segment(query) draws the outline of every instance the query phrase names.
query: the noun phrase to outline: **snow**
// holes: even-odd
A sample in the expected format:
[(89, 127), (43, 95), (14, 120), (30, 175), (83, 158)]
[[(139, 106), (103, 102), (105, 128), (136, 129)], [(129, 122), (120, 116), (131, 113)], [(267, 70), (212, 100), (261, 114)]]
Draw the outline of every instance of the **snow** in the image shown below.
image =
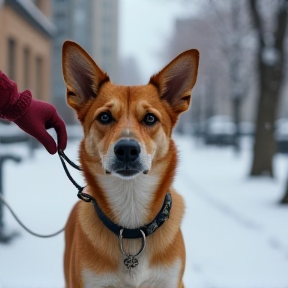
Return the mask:
[(4, 124), (0, 122), (0, 125), (1, 137), (4, 136), (21, 136), (26, 135), (27, 137), (27, 134), (21, 129), (16, 125), (12, 125)]
[[(288, 208), (277, 204), (282, 195), (288, 171), (288, 157), (282, 154), (275, 157), (275, 179), (264, 178), (252, 179), (248, 177), (251, 158), (250, 141), (247, 142), (240, 156), (235, 155), (232, 148), (205, 146), (191, 138), (175, 135), (180, 161), (175, 182), (175, 186), (185, 199), (186, 205), (185, 217), (182, 226), (187, 252), (186, 270), (184, 277), (185, 288), (288, 288)], [(20, 165), (8, 161), (5, 166), (4, 182), (5, 194), (7, 200), (24, 223), (32, 230), (38, 233), (47, 234), (55, 232), (63, 227), (73, 205), (77, 200), (75, 187), (67, 178), (57, 155), (50, 156), (44, 149), (38, 149), (32, 159), (28, 151), (22, 144), (15, 150), (24, 158)], [(7, 210), (5, 210), (5, 224), (9, 230), (19, 232), (20, 236), (16, 238), (8, 245), (0, 244), (0, 288), (57, 288), (64, 287), (62, 258), (63, 258), (64, 243), (63, 234), (49, 239), (41, 239), (30, 235), (19, 226)], [(77, 162), (77, 140), (69, 143), (65, 153), (73, 160)], [(71, 168), (71, 174), (80, 185), (84, 184), (82, 176)]]
[(275, 139), (277, 139), (279, 141), (288, 141), (288, 119), (286, 118), (282, 118), (277, 121), (276, 120), (275, 129)]
[(232, 135), (235, 133), (235, 129), (236, 129), (235, 125), (230, 116), (226, 115), (215, 115), (217, 116), (213, 116), (207, 119), (207, 129), (210, 135), (211, 134), (215, 134), (215, 135), (223, 133), (225, 134)]

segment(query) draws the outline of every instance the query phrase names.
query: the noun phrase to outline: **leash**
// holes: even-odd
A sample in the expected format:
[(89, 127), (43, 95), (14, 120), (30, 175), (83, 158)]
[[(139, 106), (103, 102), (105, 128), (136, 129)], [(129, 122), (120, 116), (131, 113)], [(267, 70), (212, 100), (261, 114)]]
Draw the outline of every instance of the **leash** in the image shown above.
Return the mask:
[(72, 183), (78, 190), (77, 197), (81, 200), (85, 201), (86, 202), (91, 202), (94, 198), (88, 194), (83, 192), (85, 186), (81, 187), (72, 177), (66, 165), (64, 160), (65, 160), (74, 168), (80, 171), (82, 171), (82, 168), (74, 163), (65, 155), (64, 151), (60, 150), (58, 150), (58, 154), (65, 172), (67, 176)]
[[(88, 199), (90, 195), (83, 193), (82, 192), (85, 187), (82, 187), (76, 183), (74, 179), (71, 176), (63, 159), (64, 159), (74, 168), (80, 171), (82, 171), (81, 167), (72, 162), (66, 155), (63, 150), (58, 150), (58, 154), (60, 158), (63, 167), (66, 173), (66, 174), (70, 180), (78, 190), (78, 194), (77, 195), (80, 199), (86, 201), (84, 202), (88, 202), (92, 201)], [(37, 237), (44, 238), (50, 238), (58, 235), (64, 231), (65, 229), (65, 225), (63, 228), (56, 232), (51, 234), (45, 235), (36, 233), (31, 230), (25, 225), (23, 223), (19, 218), (11, 207), (3, 197), (0, 193), (0, 201), (3, 203), (13, 216), (20, 226), (30, 234)]]
[(78, 189), (78, 193), (84, 191), (82, 190), (86, 187), (81, 187), (72, 177), (66, 165), (64, 160), (65, 160), (74, 168), (80, 171), (82, 171), (81, 167), (72, 162), (66, 155), (63, 150), (58, 150), (58, 154), (65, 172), (67, 176), (74, 186)]
[(65, 227), (58, 231), (52, 234), (45, 235), (39, 234), (34, 232), (28, 228), (23, 223), (15, 213), (13, 210), (3, 197), (0, 194), (0, 200), (6, 207), (11, 213), (20, 226), (29, 233), (34, 236), (42, 238), (48, 238), (56, 236), (63, 232), (65, 229)]

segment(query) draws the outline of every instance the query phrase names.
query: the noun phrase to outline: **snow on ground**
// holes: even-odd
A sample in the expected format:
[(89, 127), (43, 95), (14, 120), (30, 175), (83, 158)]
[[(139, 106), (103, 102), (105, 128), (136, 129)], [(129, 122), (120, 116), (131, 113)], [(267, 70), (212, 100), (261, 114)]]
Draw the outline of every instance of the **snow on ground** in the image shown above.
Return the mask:
[[(288, 156), (280, 155), (275, 156), (275, 179), (262, 178), (258, 179), (248, 179), (251, 156), (249, 146), (237, 157), (232, 149), (203, 146), (188, 137), (175, 136), (180, 160), (175, 186), (185, 199), (186, 211), (182, 226), (187, 252), (187, 260), (184, 280), (186, 288), (288, 288), (288, 207), (282, 207), (276, 204), (281, 197), (288, 172)], [(45, 234), (52, 233), (63, 227), (73, 204), (77, 201), (76, 190), (66, 176), (57, 155), (50, 156), (44, 149), (38, 149), (32, 159), (26, 149), (22, 147), (16, 152), (23, 156), (24, 160), (20, 165), (10, 162), (5, 165), (4, 185), (6, 198), (21, 219), (31, 230)], [(0, 288), (57, 288), (64, 287), (62, 261), (64, 245), (63, 234), (51, 239), (41, 239), (30, 235), (19, 226), (7, 210), (5, 210), (5, 223), (8, 230), (19, 232), (20, 236), (8, 245), (0, 244)], [(65, 153), (73, 160), (77, 162), (77, 142), (70, 142)], [(73, 176), (80, 184), (85, 184), (79, 172), (70, 169)]]

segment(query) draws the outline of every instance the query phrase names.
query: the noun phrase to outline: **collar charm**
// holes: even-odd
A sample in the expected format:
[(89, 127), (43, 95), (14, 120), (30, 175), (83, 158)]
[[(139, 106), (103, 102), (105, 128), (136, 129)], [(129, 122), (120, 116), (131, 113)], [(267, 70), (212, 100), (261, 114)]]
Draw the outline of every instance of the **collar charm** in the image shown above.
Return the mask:
[(144, 250), (146, 246), (146, 238), (145, 234), (141, 229), (140, 231), (142, 235), (142, 246), (138, 253), (134, 255), (128, 254), (124, 251), (123, 246), (123, 230), (125, 229), (121, 229), (120, 232), (119, 239), (120, 247), (122, 254), (126, 257), (124, 260), (124, 264), (130, 272), (131, 270), (131, 268), (135, 268), (139, 263), (137, 258), (136, 257), (140, 255)]

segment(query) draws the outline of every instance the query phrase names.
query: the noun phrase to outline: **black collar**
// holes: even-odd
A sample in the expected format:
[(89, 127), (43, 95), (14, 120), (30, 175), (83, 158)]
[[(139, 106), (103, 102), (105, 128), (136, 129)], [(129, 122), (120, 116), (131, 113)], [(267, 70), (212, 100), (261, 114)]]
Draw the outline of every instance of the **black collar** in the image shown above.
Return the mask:
[(154, 232), (169, 218), (172, 205), (172, 198), (170, 192), (167, 192), (161, 209), (153, 221), (141, 227), (133, 229), (122, 227), (116, 224), (107, 217), (103, 212), (99, 206), (95, 198), (87, 194), (80, 191), (77, 196), (82, 200), (86, 202), (92, 202), (95, 210), (99, 218), (106, 227), (111, 231), (118, 236), (120, 235), (120, 230), (123, 229), (123, 235), (122, 233), (123, 238), (127, 238), (131, 239), (142, 238), (141, 229), (145, 234), (145, 236), (149, 236)]

